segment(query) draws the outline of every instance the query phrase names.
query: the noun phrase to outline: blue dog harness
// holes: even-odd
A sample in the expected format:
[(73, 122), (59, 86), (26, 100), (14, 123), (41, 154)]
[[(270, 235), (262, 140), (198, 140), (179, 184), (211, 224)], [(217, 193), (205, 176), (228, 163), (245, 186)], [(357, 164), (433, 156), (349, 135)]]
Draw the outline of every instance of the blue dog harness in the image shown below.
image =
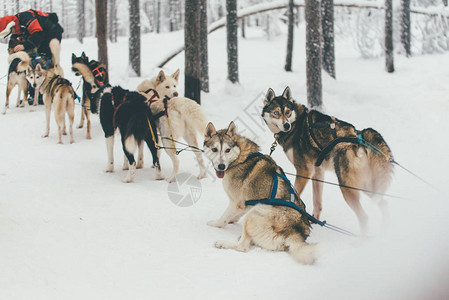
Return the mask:
[[(291, 183), (285, 175), (277, 172), (276, 171), (273, 179), (273, 183), (270, 198), (257, 200), (249, 200), (245, 201), (245, 205), (254, 206), (258, 204), (263, 204), (275, 206), (282, 206), (291, 208), (306, 216), (312, 223), (334, 230), (347, 235), (355, 236), (355, 234), (340, 228), (327, 223), (326, 221), (321, 221), (317, 219), (308, 213), (300, 207), (295, 203), (296, 195), (295, 191)], [(278, 177), (284, 180), (290, 185), (290, 201), (275, 198), (277, 193), (279, 180), (278, 181)], [(255, 157), (261, 157), (267, 159), (265, 155), (259, 152), (249, 154), (246, 160), (247, 161)]]

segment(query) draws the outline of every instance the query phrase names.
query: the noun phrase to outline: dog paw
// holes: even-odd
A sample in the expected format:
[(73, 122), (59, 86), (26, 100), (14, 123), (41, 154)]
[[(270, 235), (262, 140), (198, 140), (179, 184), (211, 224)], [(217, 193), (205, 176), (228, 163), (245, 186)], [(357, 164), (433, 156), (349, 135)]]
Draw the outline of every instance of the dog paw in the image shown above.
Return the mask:
[(128, 164), (124, 164), (122, 168), (122, 170), (129, 170), (129, 165)]
[(156, 174), (155, 179), (158, 180), (164, 180), (165, 178), (163, 175), (159, 173), (160, 174)]
[(76, 143), (75, 142), (72, 138), (70, 141), (70, 144)]
[(86, 137), (86, 139), (91, 140), (89, 139), (93, 139), (92, 138), (90, 134), (87, 134)]
[(197, 177), (197, 179), (203, 179), (207, 177), (207, 174), (205, 173), (203, 174), (199, 174)]
[(49, 133), (45, 133), (40, 137), (45, 138), (49, 136)]
[(81, 129), (79, 128), (83, 128), (83, 124), (81, 124), (76, 127), (76, 128)]
[(127, 178), (122, 179), (122, 182), (125, 183), (129, 183), (133, 182), (133, 178), (125, 177)]
[(167, 182), (171, 183), (176, 182), (176, 176), (174, 176), (168, 179), (167, 178)]
[(214, 247), (219, 249), (223, 249), (225, 248), (223, 244), (224, 244), (223, 241), (217, 241), (214, 243)]
[(220, 222), (213, 220), (215, 221), (211, 221), (207, 222), (207, 225), (212, 227), (223, 228), (224, 226), (224, 224)]
[(112, 163), (110, 166), (109, 164), (105, 170), (106, 173), (113, 173), (114, 171), (114, 167)]
[(136, 166), (137, 169), (139, 169), (143, 168), (143, 164), (144, 165), (143, 161), (139, 161)]

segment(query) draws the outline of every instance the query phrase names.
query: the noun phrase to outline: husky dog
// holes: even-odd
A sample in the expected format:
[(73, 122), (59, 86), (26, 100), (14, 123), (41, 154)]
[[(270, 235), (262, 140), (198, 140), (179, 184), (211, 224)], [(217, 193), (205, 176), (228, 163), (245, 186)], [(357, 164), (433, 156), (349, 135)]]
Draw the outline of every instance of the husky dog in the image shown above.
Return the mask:
[(35, 71), (43, 74), (44, 80), (40, 86), (39, 90), (44, 96), (44, 101), (46, 113), (46, 130), (43, 137), (48, 137), (49, 133), (50, 119), (51, 106), (54, 105), (55, 113), (55, 118), (58, 125), (58, 130), (59, 136), (58, 143), (62, 145), (62, 134), (66, 135), (65, 114), (66, 112), (70, 120), (69, 121), (70, 144), (74, 142), (73, 133), (74, 111), (74, 107), (75, 93), (70, 82), (59, 75), (56, 74), (52, 71), (43, 69), (40, 64), (37, 64)]
[(152, 154), (153, 158), (153, 165), (156, 169), (156, 179), (163, 179), (161, 172), (157, 148), (158, 138), (154, 118), (146, 102), (146, 97), (137, 92), (131, 92), (120, 87), (115, 87), (111, 88), (109, 85), (98, 90), (95, 94), (91, 94), (90, 107), (91, 112), (95, 114), (99, 112), (100, 121), (105, 134), (108, 157), (108, 162), (106, 172), (114, 172), (113, 150), (115, 129), (118, 127), (121, 135), (121, 140), (125, 157), (124, 169), (129, 169), (127, 177), (121, 181), (126, 182), (132, 182), (135, 176), (136, 162), (134, 158), (134, 154), (138, 147), (142, 148), (145, 141)]
[[(11, 54), (8, 59), (9, 64), (7, 85), (6, 94), (6, 100), (4, 109), (2, 114), (5, 114), (7, 109), (9, 106), (9, 98), (12, 91), (17, 84), (18, 88), (19, 88), (18, 93), (16, 107), (28, 105), (27, 99), (28, 95), (27, 82), (25, 73), (28, 66), (30, 62), (30, 58), (28, 54), (22, 51), (15, 53)], [(24, 100), (20, 106), (20, 100), (21, 90), (24, 95)]]
[(162, 100), (166, 96), (169, 98), (178, 97), (177, 87), (179, 78), (180, 71), (178, 68), (173, 74), (167, 77), (162, 69), (156, 77), (146, 80), (142, 82), (138, 85), (137, 90), (141, 92), (148, 93), (152, 89), (156, 91), (160, 96)]
[[(390, 149), (380, 134), (376, 130), (370, 128), (358, 131), (350, 124), (314, 110), (309, 110), (304, 106), (294, 102), (289, 88), (287, 87), (281, 96), (276, 96), (273, 90), (269, 89), (265, 97), (262, 116), (270, 130), (274, 133), (277, 141), (282, 147), (291, 163), (295, 166), (297, 176), (294, 185), (300, 196), (308, 181), (305, 177), (311, 177), (318, 180), (323, 180), (325, 170), (333, 170), (336, 174), (341, 185), (364, 189), (383, 194), (389, 185), (393, 170), (390, 160), (392, 156)], [(360, 225), (362, 234), (366, 234), (368, 217), (364, 211), (359, 201), (360, 191), (341, 187), (341, 191), (345, 200), (355, 213)], [(314, 205), (313, 216), (319, 219), (322, 208), (322, 196), (323, 184), (318, 181), (313, 181), (313, 201)], [(367, 193), (368, 196), (377, 198), (385, 220), (387, 216), (386, 202), (382, 197)], [(382, 154), (378, 153), (356, 141), (361, 138), (369, 143), (382, 152)], [(352, 138), (354, 142), (345, 142), (343, 138)], [(344, 141), (333, 144), (339, 140)]]
[(74, 54), (72, 54), (72, 70), (76, 76), (82, 76), (83, 82), (83, 93), (81, 103), (82, 103), (81, 112), (81, 118), (79, 123), (78, 128), (82, 128), (84, 124), (85, 117), (87, 121), (87, 133), (86, 138), (91, 140), (91, 126), (89, 110), (90, 102), (90, 95), (94, 94), (101, 86), (105, 86), (109, 84), (109, 82), (105, 66), (97, 61), (93, 60), (89, 61), (89, 59), (83, 51), (80, 57), (78, 57)]
[[(212, 162), (218, 178), (223, 178), (223, 186), (229, 198), (229, 203), (228, 207), (220, 219), (208, 222), (208, 225), (221, 228), (232, 222), (236, 222), (246, 213), (244, 221), (242, 234), (238, 243), (223, 241), (215, 242), (215, 247), (247, 252), (251, 244), (256, 245), (268, 250), (288, 251), (299, 262), (305, 264), (312, 264), (315, 260), (315, 245), (309, 244), (305, 242), (310, 232), (310, 223), (308, 218), (303, 214), (289, 207), (260, 204), (254, 206), (247, 206), (246, 201), (268, 198), (272, 192), (271, 189), (276, 172), (282, 174), (282, 170), (270, 157), (262, 155), (256, 156), (250, 155), (259, 152), (259, 146), (246, 138), (236, 134), (236, 125), (232, 121), (227, 129), (216, 131), (213, 124), (209, 123), (206, 129), (204, 145), (204, 149), (207, 156)], [(280, 180), (275, 197), (282, 200), (291, 201), (290, 184), (284, 180)], [(296, 194), (295, 204), (305, 211), (305, 205)]]
[[(156, 123), (162, 138), (162, 142), (164, 146), (172, 149), (166, 149), (167, 154), (170, 156), (173, 164), (173, 171), (168, 181), (171, 182), (175, 181), (179, 168), (179, 160), (177, 157), (174, 142), (168, 139), (172, 137), (176, 140), (181, 137), (190, 145), (198, 147), (197, 134), (203, 134), (207, 123), (206, 117), (201, 108), (196, 102), (190, 99), (178, 96), (176, 89), (179, 77), (179, 69), (170, 76), (166, 77), (162, 69), (155, 78), (142, 82), (138, 87), (138, 91), (152, 97), (154, 90), (159, 97), (154, 100), (150, 101), (152, 113), (160, 116)], [(206, 170), (201, 152), (195, 152), (200, 168), (199, 179), (206, 177)], [(167, 115), (163, 114), (165, 110)]]

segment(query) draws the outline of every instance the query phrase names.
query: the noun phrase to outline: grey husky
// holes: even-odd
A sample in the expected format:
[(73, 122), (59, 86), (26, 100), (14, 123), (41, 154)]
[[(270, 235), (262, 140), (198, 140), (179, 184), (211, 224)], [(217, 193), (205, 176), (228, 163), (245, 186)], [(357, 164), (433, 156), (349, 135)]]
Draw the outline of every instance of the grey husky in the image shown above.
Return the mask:
[[(265, 97), (262, 116), (270, 130), (274, 133), (277, 141), (282, 147), (288, 158), (296, 170), (295, 188), (300, 196), (310, 176), (317, 180), (323, 180), (325, 170), (333, 170), (336, 174), (340, 185), (359, 188), (383, 194), (389, 185), (393, 170), (391, 151), (382, 136), (376, 131), (370, 128), (358, 131), (350, 124), (314, 110), (310, 110), (304, 106), (294, 102), (289, 88), (287, 87), (281, 96), (276, 96), (273, 90), (269, 89)], [(368, 217), (360, 203), (360, 194), (358, 190), (341, 187), (341, 191), (346, 202), (353, 210), (357, 216), (361, 229), (362, 234), (366, 234)], [(323, 184), (318, 181), (313, 181), (313, 216), (319, 219), (322, 208), (322, 198)], [(387, 217), (386, 201), (379, 194), (367, 193), (368, 197), (377, 198), (385, 221)], [(372, 147), (367, 147), (357, 142), (343, 142), (347, 140), (358, 141), (359, 139), (368, 142)]]
[[(310, 232), (310, 222), (306, 216), (292, 208), (265, 204), (258, 204), (254, 206), (249, 206), (246, 201), (266, 198), (270, 197), (271, 189), (276, 173), (283, 173), (282, 169), (269, 157), (258, 153), (260, 147), (248, 139), (237, 134), (235, 125), (232, 121), (227, 129), (216, 131), (213, 124), (209, 123), (206, 129), (204, 145), (205, 154), (212, 161), (217, 177), (223, 179), (223, 186), (229, 198), (228, 208), (218, 220), (208, 222), (209, 226), (222, 228), (230, 223), (237, 222), (242, 216), (246, 214), (243, 224), (243, 232), (238, 242), (218, 241), (214, 244), (218, 248), (233, 249), (238, 251), (247, 252), (251, 244), (256, 245), (268, 250), (287, 251), (299, 262), (305, 264), (312, 264), (315, 260), (315, 245), (305, 242)], [(280, 180), (275, 197), (282, 200), (291, 201), (290, 184), (285, 180)], [(295, 204), (305, 211), (305, 205), (296, 194)]]

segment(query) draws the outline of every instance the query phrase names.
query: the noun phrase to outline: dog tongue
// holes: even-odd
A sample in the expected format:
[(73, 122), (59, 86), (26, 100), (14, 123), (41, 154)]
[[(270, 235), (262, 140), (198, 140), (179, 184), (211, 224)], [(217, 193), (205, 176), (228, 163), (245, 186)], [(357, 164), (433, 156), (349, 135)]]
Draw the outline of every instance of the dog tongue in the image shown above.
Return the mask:
[(218, 178), (223, 178), (225, 174), (225, 172), (223, 171), (216, 171), (216, 174)]

